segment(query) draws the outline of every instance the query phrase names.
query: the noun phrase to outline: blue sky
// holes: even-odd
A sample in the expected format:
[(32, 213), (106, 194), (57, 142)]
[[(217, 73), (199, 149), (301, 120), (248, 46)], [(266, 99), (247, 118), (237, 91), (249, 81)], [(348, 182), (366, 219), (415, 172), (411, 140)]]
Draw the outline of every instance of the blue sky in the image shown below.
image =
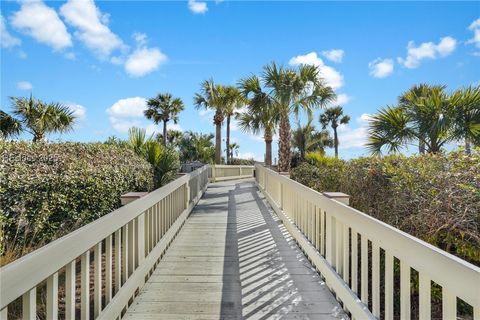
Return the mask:
[[(366, 154), (364, 144), (366, 119), (380, 107), (394, 103), (398, 95), (414, 84), (423, 82), (448, 85), (451, 91), (464, 85), (479, 84), (480, 77), (480, 2), (256, 2), (252, 1), (182, 2), (149, 1), (141, 2), (116, 1), (70, 0), (49, 2), (1, 2), (1, 108), (10, 111), (9, 96), (25, 96), (31, 93), (41, 99), (69, 104), (76, 110), (79, 119), (74, 131), (52, 139), (87, 141), (102, 141), (112, 135), (126, 137), (126, 129), (132, 125), (142, 126), (151, 131), (156, 128), (141, 116), (145, 99), (161, 92), (169, 92), (183, 99), (187, 108), (180, 116), (179, 129), (214, 133), (212, 114), (196, 110), (192, 102), (193, 94), (198, 91), (200, 82), (211, 77), (218, 83), (235, 84), (241, 78), (261, 71), (262, 66), (272, 61), (287, 65), (310, 63), (320, 66), (326, 81), (334, 87), (346, 112), (352, 119), (350, 124), (340, 129), (340, 156), (348, 158)], [(263, 139), (239, 132), (234, 123), (232, 137), (240, 146), (240, 156), (263, 159), (264, 147)], [(318, 110), (314, 119), (318, 126)]]

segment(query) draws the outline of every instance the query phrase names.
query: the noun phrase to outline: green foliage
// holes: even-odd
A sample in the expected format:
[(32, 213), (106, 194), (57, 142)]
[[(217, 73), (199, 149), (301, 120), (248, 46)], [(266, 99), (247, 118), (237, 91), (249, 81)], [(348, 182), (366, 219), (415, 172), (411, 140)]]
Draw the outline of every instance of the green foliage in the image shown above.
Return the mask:
[(446, 155), (440, 154), (428, 154), (410, 157), (394, 155), (383, 158), (367, 157), (346, 161), (335, 162), (325, 157), (307, 155), (308, 162), (294, 169), (291, 174), (291, 178), (319, 191), (340, 191), (351, 195), (351, 205), (368, 214), (475, 264), (480, 265), (480, 175), (480, 149), (476, 148), (471, 155), (459, 151)]
[(232, 158), (231, 160), (231, 164), (234, 165), (253, 165), (255, 164), (255, 160), (253, 159), (248, 159)]
[(136, 155), (130, 150), (100, 143), (89, 144), (79, 143), (52, 143), (0, 142), (0, 217), (3, 227), (1, 254), (12, 245), (20, 247), (18, 254), (22, 254), (23, 248), (34, 247), (65, 234), (110, 212), (120, 206), (120, 195), (130, 191), (150, 191), (153, 187), (152, 168), (147, 162)]
[(191, 131), (187, 131), (183, 136), (179, 144), (179, 148), (180, 158), (182, 162), (200, 161), (201, 162), (210, 164), (214, 163), (215, 157), (215, 148), (212, 139), (215, 137), (211, 134), (206, 134), (198, 133)]

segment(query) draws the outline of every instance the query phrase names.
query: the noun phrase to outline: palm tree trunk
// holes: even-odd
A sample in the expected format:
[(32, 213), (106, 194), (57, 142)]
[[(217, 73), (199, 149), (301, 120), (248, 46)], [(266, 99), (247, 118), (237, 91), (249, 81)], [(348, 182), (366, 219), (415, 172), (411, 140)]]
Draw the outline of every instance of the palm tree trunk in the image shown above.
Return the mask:
[(421, 154), (425, 154), (425, 142), (423, 140), (419, 140), (419, 153)]
[(234, 157), (230, 155), (230, 117), (228, 114), (227, 119), (226, 136), (226, 156), (227, 154), (226, 160), (227, 164), (230, 164), (231, 161), (232, 160), (230, 159)]
[(338, 158), (338, 140), (337, 127), (333, 127), (334, 135), (334, 144), (335, 154), (335, 158)]
[(167, 144), (167, 121), (164, 120), (163, 123), (163, 145), (166, 146)]
[(221, 123), (217, 123), (216, 126), (216, 133), (215, 152), (215, 163), (217, 164), (221, 164)]
[(471, 147), (470, 142), (468, 138), (465, 138), (465, 151), (467, 154), (471, 154)]
[(265, 164), (268, 168), (269, 167), (272, 165), (272, 136), (271, 131), (267, 130), (266, 129), (264, 137), (266, 150), (265, 154)]
[(279, 133), (279, 161), (278, 168), (279, 172), (289, 172), (290, 166), (290, 123), (288, 113), (281, 116), (280, 120)]

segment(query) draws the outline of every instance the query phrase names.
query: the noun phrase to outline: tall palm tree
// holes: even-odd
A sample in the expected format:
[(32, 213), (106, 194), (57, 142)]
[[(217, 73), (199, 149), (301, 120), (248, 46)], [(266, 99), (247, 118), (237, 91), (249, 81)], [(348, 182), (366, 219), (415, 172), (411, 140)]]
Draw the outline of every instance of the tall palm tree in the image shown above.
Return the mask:
[(242, 131), (250, 132), (256, 135), (261, 133), (263, 130), (266, 151), (265, 152), (265, 166), (272, 166), (272, 146), (273, 136), (275, 133), (280, 120), (280, 114), (278, 110), (277, 105), (269, 95), (262, 90), (260, 79), (256, 76), (252, 75), (250, 77), (240, 80), (239, 85), (241, 92), (248, 101), (247, 102), (248, 107), (246, 112), (239, 114), (237, 118)]
[(338, 149), (339, 141), (338, 136), (337, 129), (340, 124), (345, 124), (349, 123), (350, 119), (349, 115), (344, 115), (342, 106), (334, 106), (336, 107), (327, 108), (320, 116), (319, 120), (325, 130), (330, 123), (334, 133), (334, 139), (335, 157), (338, 158)]
[(233, 86), (226, 86), (225, 89), (225, 105), (226, 129), (226, 160), (228, 165), (231, 161), (232, 157), (230, 151), (230, 132), (231, 118), (235, 116), (239, 110), (244, 106), (245, 102), (245, 98), (241, 93), (239, 89)]
[(48, 133), (63, 133), (73, 129), (75, 118), (73, 111), (67, 106), (57, 103), (46, 103), (34, 98), (31, 95), (29, 98), (17, 97), (10, 97), (14, 108), (13, 113), (25, 129), (25, 130), (33, 135), (33, 142), (43, 141)]
[(384, 108), (378, 114), (373, 116), (369, 124), (369, 141), (366, 146), (375, 154), (380, 154), (383, 147), (387, 148), (388, 152), (395, 152), (407, 145), (418, 141), (419, 151), (421, 153), (425, 152), (434, 153), (439, 152), (446, 143), (455, 139), (453, 132), (455, 104), (456, 100), (454, 96), (449, 96), (445, 91), (445, 86), (433, 86), (425, 84), (421, 84), (413, 87), (399, 97), (397, 105)]
[(167, 126), (168, 122), (172, 119), (175, 124), (178, 122), (178, 114), (184, 110), (184, 104), (180, 98), (175, 98), (169, 93), (162, 93), (147, 101), (147, 108), (144, 112), (145, 116), (149, 119), (153, 120), (155, 124), (160, 124), (158, 123), (163, 122), (163, 145), (166, 146), (168, 141)]
[(290, 170), (290, 145), (291, 141), (290, 122), (290, 116), (292, 113), (297, 116), (302, 109), (308, 114), (312, 114), (313, 109), (324, 106), (335, 99), (336, 96), (332, 89), (324, 84), (320, 77), (320, 72), (318, 66), (308, 65), (301, 65), (298, 69), (286, 68), (272, 63), (264, 67), (262, 78), (264, 86), (269, 92), (270, 97), (278, 107), (280, 115), (279, 132), (279, 171), (284, 172)]
[(21, 122), (5, 112), (1, 110), (0, 111), (0, 139), (6, 139), (10, 137), (13, 137), (20, 134), (22, 130), (22, 126)]
[(480, 144), (480, 85), (475, 87), (471, 86), (464, 88), (458, 90), (452, 94), (451, 101), (454, 106), (453, 115), (453, 131), (454, 139), (459, 140), (463, 140), (465, 145), (465, 150), (467, 153), (471, 153), (471, 145), (472, 143), (476, 145)]
[(299, 151), (301, 161), (305, 160), (305, 156), (307, 152), (312, 152), (319, 151), (323, 154), (325, 147), (330, 147), (334, 145), (334, 143), (327, 130), (316, 131), (314, 126), (312, 124), (313, 118), (309, 117), (307, 122), (303, 127), (299, 122), (296, 129), (292, 133), (292, 146)]
[(214, 123), (216, 127), (215, 140), (215, 163), (220, 165), (221, 161), (221, 127), (223, 122), (225, 118), (225, 87), (221, 85), (215, 84), (213, 80), (205, 80), (201, 85), (200, 93), (196, 93), (194, 97), (194, 103), (197, 108), (204, 108), (208, 110), (214, 110), (215, 112), (213, 119), (213, 123)]

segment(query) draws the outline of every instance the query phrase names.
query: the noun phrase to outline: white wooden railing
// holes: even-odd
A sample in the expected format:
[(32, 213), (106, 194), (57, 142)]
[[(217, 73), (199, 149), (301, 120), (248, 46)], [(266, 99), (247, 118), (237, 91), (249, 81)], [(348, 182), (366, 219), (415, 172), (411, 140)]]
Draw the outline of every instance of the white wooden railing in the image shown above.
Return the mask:
[(212, 181), (216, 181), (231, 180), (250, 177), (253, 177), (254, 165), (214, 165), (210, 167), (210, 171), (209, 176)]
[(121, 316), (138, 290), (144, 283), (200, 198), (205, 190), (208, 182), (208, 167), (204, 166), (150, 193), (144, 197), (116, 210), (85, 226), (5, 266), (0, 269), (0, 319), (7, 319), (7, 310), (16, 299), (21, 299), (22, 319), (37, 319), (37, 299), (46, 300), (46, 319), (57, 319), (59, 314), (59, 288), (62, 293), (61, 304), (65, 314), (65, 319), (75, 319), (78, 312), (81, 319), (115, 319)]
[(480, 319), (480, 268), (348, 206), (325, 196), (299, 183), (257, 164), (256, 169), (256, 182), (286, 227), (324, 278), (326, 283), (354, 319), (373, 319), (377, 318), (394, 319), (394, 289), (395, 277), (394, 266), (400, 264), (400, 280), (399, 309), (400, 319), (410, 319), (412, 310), (411, 305), (411, 274), (413, 268), (419, 274), (419, 310), (418, 319), (431, 319), (431, 302), (432, 282), (441, 286), (443, 319), (453, 320), (457, 318), (457, 297), (473, 307), (474, 320)]

